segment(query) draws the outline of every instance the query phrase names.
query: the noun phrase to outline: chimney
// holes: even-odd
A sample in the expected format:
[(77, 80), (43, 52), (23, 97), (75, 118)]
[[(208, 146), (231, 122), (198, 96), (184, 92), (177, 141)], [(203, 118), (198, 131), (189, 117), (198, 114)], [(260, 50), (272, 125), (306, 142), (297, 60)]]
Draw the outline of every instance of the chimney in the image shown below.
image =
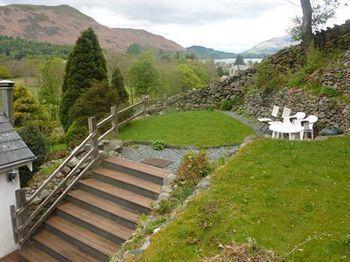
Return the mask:
[(13, 94), (14, 82), (9, 80), (3, 80), (1, 81), (0, 82), (0, 87), (2, 99), (2, 110), (5, 115), (13, 125)]

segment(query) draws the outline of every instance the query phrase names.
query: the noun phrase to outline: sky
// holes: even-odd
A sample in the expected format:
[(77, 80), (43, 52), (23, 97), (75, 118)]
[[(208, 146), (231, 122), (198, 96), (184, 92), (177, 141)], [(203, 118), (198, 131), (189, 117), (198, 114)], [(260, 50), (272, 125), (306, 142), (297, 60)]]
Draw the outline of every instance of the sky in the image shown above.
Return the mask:
[[(228, 52), (242, 52), (261, 42), (271, 38), (286, 35), (287, 29), (291, 24), (291, 19), (302, 12), (298, 0), (200, 0), (108, 0), (70, 0), (66, 1), (54, 0), (13, 1), (9, 0), (0, 0), (0, 6), (14, 3), (56, 5), (67, 4), (76, 8), (95, 19), (99, 23), (111, 27), (135, 28), (144, 29), (150, 32), (161, 35), (176, 42), (185, 47), (196, 45), (200, 45)], [(337, 10), (336, 17), (330, 21), (328, 25), (343, 23), (346, 19), (350, 19), (350, 5)]]

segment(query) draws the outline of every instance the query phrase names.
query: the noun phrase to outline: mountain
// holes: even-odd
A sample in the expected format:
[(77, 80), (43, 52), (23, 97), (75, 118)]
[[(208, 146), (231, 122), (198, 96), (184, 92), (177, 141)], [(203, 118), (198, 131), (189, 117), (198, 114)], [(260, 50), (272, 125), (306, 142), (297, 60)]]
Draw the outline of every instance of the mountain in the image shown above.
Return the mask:
[(0, 6), (0, 34), (13, 37), (19, 37), (27, 39), (56, 44), (73, 45), (82, 31), (89, 27), (93, 28), (96, 33), (103, 48), (120, 51), (125, 50), (131, 45), (135, 43), (143, 47), (148, 47), (170, 51), (181, 51), (185, 49), (176, 43), (161, 36), (153, 34), (144, 30), (124, 28), (110, 28), (100, 24), (90, 17), (82, 13), (76, 9), (67, 5), (53, 6), (12, 4), (14, 5)]
[(202, 46), (192, 46), (185, 49), (188, 54), (195, 54), (197, 58), (202, 59), (216, 59), (235, 58), (236, 56), (236, 54), (222, 51), (215, 50), (211, 48), (207, 48)]
[(256, 45), (252, 48), (242, 53), (243, 56), (252, 56), (256, 55), (257, 56), (266, 55), (270, 55), (275, 53), (281, 49), (282, 49), (289, 46), (299, 44), (299, 42), (293, 41), (290, 36), (286, 35), (281, 37), (276, 37), (260, 43)]

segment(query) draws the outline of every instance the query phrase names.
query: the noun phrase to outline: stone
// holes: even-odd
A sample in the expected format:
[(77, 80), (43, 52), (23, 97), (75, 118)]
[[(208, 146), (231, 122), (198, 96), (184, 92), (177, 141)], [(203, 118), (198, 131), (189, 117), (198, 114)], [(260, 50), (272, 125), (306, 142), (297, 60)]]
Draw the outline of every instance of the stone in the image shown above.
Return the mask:
[[(38, 197), (35, 197), (32, 202), (33, 205), (39, 205), (42, 201), (42, 199)], [(29, 200), (28, 198), (27, 200)]]
[(46, 197), (50, 195), (51, 191), (52, 190), (45, 189), (40, 192), (39, 196), (41, 199), (45, 199)]
[(64, 166), (61, 171), (62, 174), (66, 176), (71, 170), (71, 168), (67, 166)]
[(68, 167), (73, 168), (79, 163), (79, 159), (77, 157), (73, 157), (69, 163), (68, 162)]
[(210, 185), (211, 184), (211, 180), (210, 176), (206, 176), (208, 177), (203, 178), (196, 186), (195, 188), (201, 190), (207, 189)]
[(170, 194), (168, 192), (164, 192), (160, 194), (158, 198), (161, 202), (161, 200), (166, 200), (170, 198)]
[(176, 179), (176, 175), (174, 174), (167, 174), (164, 179), (164, 183), (162, 184), (166, 185), (164, 186), (171, 185), (172, 182)]
[(123, 145), (123, 141), (121, 140), (113, 140), (111, 141), (110, 142), (110, 143), (104, 146), (104, 150), (107, 151), (120, 151), (122, 149)]
[(169, 185), (163, 185), (161, 188), (161, 192), (170, 193), (172, 191), (172, 187)]
[(150, 236), (147, 236), (145, 239), (145, 240), (140, 249), (143, 250), (147, 249), (151, 243), (151, 239)]

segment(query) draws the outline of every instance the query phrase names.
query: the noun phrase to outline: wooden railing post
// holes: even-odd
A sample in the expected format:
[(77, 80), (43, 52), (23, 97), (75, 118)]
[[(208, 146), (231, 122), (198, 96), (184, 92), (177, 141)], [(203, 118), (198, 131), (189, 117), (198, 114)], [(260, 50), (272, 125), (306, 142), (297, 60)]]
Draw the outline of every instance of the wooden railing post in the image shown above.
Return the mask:
[(164, 94), (164, 98), (163, 105), (165, 111), (167, 107), (167, 96), (168, 95)]
[(18, 243), (19, 241), (18, 229), (18, 225), (17, 218), (16, 209), (15, 205), (11, 205), (10, 208), (11, 219), (12, 225), (13, 234), (15, 243)]
[(112, 121), (111, 119), (112, 123), (112, 127), (114, 128), (114, 134), (117, 135), (118, 133), (118, 112), (116, 110), (116, 106), (112, 106), (111, 109)]
[(16, 204), (16, 208), (13, 206), (10, 207), (11, 214), (12, 218), (12, 222), (13, 228), (15, 225), (15, 229), (14, 235), (15, 241), (20, 241), (21, 237), (21, 233), (25, 235), (26, 231), (20, 232), (18, 230), (26, 221), (28, 217), (26, 208), (18, 215), (17, 216), (16, 209), (21, 209), (25, 206), (26, 202), (26, 198), (24, 189), (19, 189), (15, 191)]
[(143, 97), (143, 113), (145, 117), (147, 113), (147, 111), (149, 97), (148, 95), (147, 95)]
[(97, 125), (96, 119), (95, 117), (91, 117), (87, 119), (89, 120), (88, 121), (89, 131), (90, 134), (95, 133), (92, 137), (91, 140), (91, 148), (93, 148), (94, 149), (92, 155), (92, 157), (93, 159), (97, 157), (98, 155), (98, 142)]

